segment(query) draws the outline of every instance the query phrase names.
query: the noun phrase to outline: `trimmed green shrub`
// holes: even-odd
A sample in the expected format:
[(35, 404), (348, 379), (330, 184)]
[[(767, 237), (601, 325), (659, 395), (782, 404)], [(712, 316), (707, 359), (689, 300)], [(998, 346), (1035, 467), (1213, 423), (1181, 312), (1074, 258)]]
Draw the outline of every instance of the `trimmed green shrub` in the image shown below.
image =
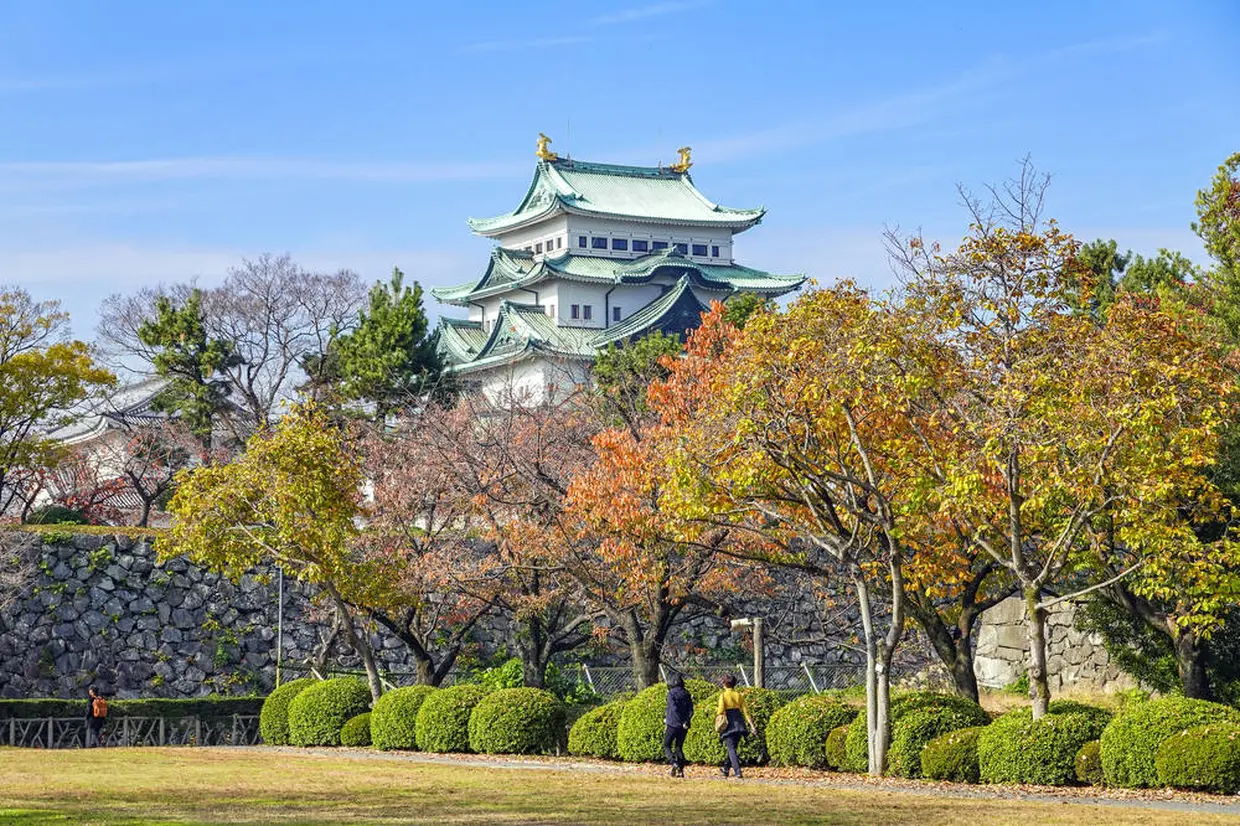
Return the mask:
[(365, 681), (356, 678), (346, 677), (315, 682), (298, 693), (288, 705), (289, 742), (294, 746), (329, 746), (340, 745), (340, 730), (349, 719), (368, 710), (371, 702), (371, 694)]
[[(260, 732), (263, 742), (268, 745), (286, 745), (290, 744), (289, 733), (289, 704), (299, 693), (317, 681), (312, 678), (302, 678), (285, 683), (272, 691), (263, 702), (260, 713)], [(78, 711), (73, 715), (78, 717)]]
[(841, 725), (831, 730), (826, 739), (824, 755), (827, 767), (837, 771), (848, 771), (847, 766), (846, 744), (850, 728), (850, 725)]
[(938, 736), (928, 742), (923, 749), (920, 758), (922, 776), (930, 779), (973, 784), (979, 782), (978, 738), (985, 726), (976, 726), (954, 730)]
[(980, 780), (989, 783), (1020, 783), (1046, 785), (1069, 785), (1076, 782), (1075, 757), (1086, 743), (1099, 737), (1105, 725), (1102, 716), (1088, 712), (1058, 713), (1051, 711), (1035, 722), (1030, 708), (1022, 708), (1005, 714), (985, 728), (979, 735), (977, 744)]
[(821, 769), (829, 766), (826, 752), (828, 736), (834, 729), (844, 726), (856, 717), (858, 710), (833, 698), (819, 695), (804, 695), (779, 708), (770, 718), (765, 731), (766, 744), (771, 764), (777, 766), (801, 766)]
[[(660, 683), (644, 689), (627, 702), (622, 710), (617, 732), (617, 753), (620, 759), (630, 762), (648, 762), (663, 760), (662, 743), (664, 738), (667, 685)], [(693, 698), (696, 707), (705, 702), (718, 691), (717, 687), (705, 681), (690, 679), (685, 681), (686, 688)], [(713, 732), (713, 708), (710, 730)]]
[[(761, 765), (768, 761), (768, 756), (765, 733), (771, 716), (787, 702), (786, 696), (770, 689), (746, 688), (741, 691), (756, 731), (741, 739), (737, 754), (742, 762), (751, 765)], [(684, 744), (685, 757), (690, 763), (721, 764), (726, 757), (726, 750), (714, 727), (719, 696), (717, 692), (705, 701), (696, 704), (694, 716)]]
[[(930, 708), (956, 711), (963, 715), (974, 715), (982, 709), (974, 701), (957, 695), (925, 691), (914, 691), (891, 697), (890, 719), (894, 737), (895, 727), (904, 714), (917, 710)], [(864, 710), (851, 723), (846, 744), (846, 754), (844, 770), (862, 773), (868, 771), (868, 745), (867, 716)], [(978, 722), (971, 725), (985, 724), (981, 717), (977, 717)]]
[(588, 711), (575, 722), (570, 730), (568, 738), (568, 752), (573, 755), (588, 756), (610, 759), (618, 759), (617, 742), (617, 732), (622, 712), (627, 701), (619, 700)]
[(1199, 790), (1231, 795), (1240, 790), (1240, 726), (1227, 723), (1217, 723), (1192, 728), (1167, 738), (1160, 746), (1154, 760), (1160, 782), (1174, 788)]
[(1167, 697), (1127, 707), (1111, 721), (1101, 736), (1101, 758), (1106, 785), (1137, 788), (1159, 786), (1155, 757), (1161, 744), (1173, 735), (1188, 729), (1212, 723), (1240, 724), (1240, 711), (1217, 703), (1180, 697)]
[(888, 770), (897, 777), (915, 778), (922, 776), (921, 755), (926, 744), (940, 735), (962, 729), (988, 725), (991, 719), (978, 704), (948, 707), (931, 707), (919, 708), (904, 712), (892, 725), (892, 736), (888, 754)]
[(470, 751), (469, 742), (469, 719), (474, 708), (487, 693), (480, 685), (462, 684), (424, 694), (415, 719), (415, 739), (418, 750), (429, 752), (445, 753)]
[(371, 720), (371, 737), (374, 747), (381, 750), (417, 750), (416, 723), (419, 711), (426, 698), (438, 689), (428, 685), (415, 685), (391, 690), (382, 695), (374, 705)]
[(487, 754), (526, 754), (549, 753), (556, 751), (563, 735), (565, 714), (564, 707), (555, 695), (542, 689), (523, 687), (499, 690), (482, 698), (472, 710), (468, 727), (470, 748), (475, 752)]
[(370, 722), (370, 712), (364, 712), (349, 719), (340, 730), (340, 745), (350, 747), (366, 747), (371, 745)]
[(1079, 782), (1087, 785), (1096, 786), (1103, 786), (1104, 780), (1101, 759), (1100, 740), (1093, 740), (1081, 747), (1075, 758), (1074, 764), (1076, 777)]
[[(227, 719), (234, 715), (261, 716), (267, 698), (256, 696), (211, 696), (189, 699), (153, 698), (124, 700), (114, 699), (105, 693), (109, 704), (109, 720), (131, 717), (154, 717), (177, 718), (197, 717), (205, 721)], [(0, 722), (11, 718), (56, 717), (82, 717), (86, 707), (86, 696), (74, 699), (47, 698), (29, 699), (0, 699)], [(285, 739), (287, 742), (287, 722), (285, 701)]]
[(89, 519), (80, 511), (60, 505), (47, 505), (34, 510), (24, 519), (25, 524), (38, 525), (55, 525), (59, 524), (78, 525), (89, 525)]

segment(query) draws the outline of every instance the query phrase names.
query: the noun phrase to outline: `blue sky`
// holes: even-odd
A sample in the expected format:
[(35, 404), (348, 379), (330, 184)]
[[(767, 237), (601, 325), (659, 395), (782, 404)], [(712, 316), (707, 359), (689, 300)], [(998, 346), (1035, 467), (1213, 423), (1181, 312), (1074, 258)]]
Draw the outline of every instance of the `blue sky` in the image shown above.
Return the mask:
[(884, 286), (892, 280), (880, 242), (884, 226), (916, 227), (953, 244), (965, 229), (954, 186), (1002, 180), (1026, 152), (1054, 178), (1047, 211), (1080, 237), (1109, 236), (1144, 253), (1165, 245), (1202, 258), (1191, 231), (1194, 195), (1228, 154), (1240, 149), (1240, 4), (1228, 2), (852, 3), (717, 0), (529, 3), (125, 2), (0, 0), (0, 284), (20, 284), (40, 298), (62, 298), (79, 335), (91, 336), (100, 299), (145, 284), (196, 277), (209, 285), (243, 256), (287, 251), (308, 268), (351, 267), (373, 280), (397, 265), (428, 286), (463, 281), (484, 266), (490, 241), (471, 236), (463, 221), (512, 209), (528, 184), (537, 132), (551, 135), (554, 149), (581, 159), (641, 164), (671, 161), (679, 145), (694, 146), (694, 179), (707, 196), (730, 206), (768, 206), (765, 223), (737, 239), (737, 258), (749, 265)]

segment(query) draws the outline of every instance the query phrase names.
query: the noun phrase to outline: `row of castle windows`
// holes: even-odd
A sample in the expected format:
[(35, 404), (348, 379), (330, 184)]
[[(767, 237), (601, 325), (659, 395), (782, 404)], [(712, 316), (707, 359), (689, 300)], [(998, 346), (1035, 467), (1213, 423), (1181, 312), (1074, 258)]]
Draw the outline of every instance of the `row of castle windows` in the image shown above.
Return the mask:
[[(579, 235), (577, 246), (581, 249), (608, 250), (626, 252), (630, 251), (640, 253), (658, 252), (672, 247), (678, 254), (717, 258), (720, 258), (720, 247), (716, 245), (659, 241), (649, 241), (642, 239), (611, 238), (605, 237)], [(537, 254), (549, 253), (563, 248), (563, 237), (559, 237), (552, 239), (548, 239), (545, 243), (541, 241), (524, 247), (524, 251)]]
[[(573, 320), (579, 320), (590, 321), (593, 317), (593, 305), (584, 305), (572, 304), (570, 307), (570, 318)], [(612, 322), (617, 322), (621, 321), (622, 315), (622, 309), (618, 306), (611, 307), (612, 315)], [(547, 307), (547, 315), (556, 319), (556, 304), (549, 304)]]

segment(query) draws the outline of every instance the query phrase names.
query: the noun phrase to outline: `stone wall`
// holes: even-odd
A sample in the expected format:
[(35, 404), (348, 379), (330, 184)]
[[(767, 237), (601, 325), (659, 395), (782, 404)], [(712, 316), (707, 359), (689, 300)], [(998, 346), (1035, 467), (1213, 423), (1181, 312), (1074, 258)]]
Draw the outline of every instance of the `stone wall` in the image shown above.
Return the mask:
[[(1077, 607), (1070, 603), (1061, 603), (1051, 610), (1047, 620), (1049, 681), (1052, 694), (1071, 688), (1110, 692), (1136, 687), (1136, 680), (1118, 669), (1103, 646), (1100, 635), (1081, 631), (1073, 625)], [(1021, 599), (1013, 596), (984, 613), (978, 633), (975, 658), (975, 673), (981, 686), (1000, 688), (1010, 685), (1026, 673), (1029, 645), (1024, 619), (1024, 606)]]

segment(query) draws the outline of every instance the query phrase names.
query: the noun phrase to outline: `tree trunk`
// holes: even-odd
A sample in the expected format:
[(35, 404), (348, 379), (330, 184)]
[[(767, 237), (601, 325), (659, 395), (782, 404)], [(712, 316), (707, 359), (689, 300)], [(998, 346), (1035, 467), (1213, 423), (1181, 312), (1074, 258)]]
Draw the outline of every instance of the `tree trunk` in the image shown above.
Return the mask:
[(1047, 713), (1050, 700), (1050, 695), (1047, 662), (1046, 610), (1040, 606), (1040, 589), (1036, 587), (1026, 587), (1024, 594), (1026, 606), (1026, 622), (1030, 647), (1028, 670), (1028, 677), (1033, 719), (1038, 720)]
[(1177, 668), (1185, 696), (1194, 699), (1213, 700), (1213, 695), (1205, 668), (1205, 650), (1192, 630), (1181, 628), (1173, 622), (1169, 622)]
[(377, 701), (383, 692), (382, 684), (369, 642), (357, 628), (348, 606), (333, 587), (328, 586), (328, 590), (341, 619), (341, 625), (351, 646), (361, 659), (367, 674), (368, 684), (372, 695), (372, 699)]
[(910, 599), (909, 607), (913, 617), (925, 632), (940, 660), (950, 671), (957, 694), (977, 702), (980, 697), (974, 667), (974, 650), (972, 640), (973, 612), (963, 610), (960, 625), (956, 630), (949, 626), (932, 606), (926, 606)]
[(880, 644), (873, 622), (873, 615), (868, 584), (859, 570), (853, 573), (863, 627), (866, 656), (866, 688), (868, 771), (871, 776), (881, 776), (884, 770), (887, 750), (890, 740), (889, 718), (890, 714), (889, 691), (889, 676), (880, 656)]
[(638, 690), (657, 684), (660, 680), (661, 645), (657, 645), (654, 641), (646, 640), (636, 641), (630, 640), (631, 667)]

